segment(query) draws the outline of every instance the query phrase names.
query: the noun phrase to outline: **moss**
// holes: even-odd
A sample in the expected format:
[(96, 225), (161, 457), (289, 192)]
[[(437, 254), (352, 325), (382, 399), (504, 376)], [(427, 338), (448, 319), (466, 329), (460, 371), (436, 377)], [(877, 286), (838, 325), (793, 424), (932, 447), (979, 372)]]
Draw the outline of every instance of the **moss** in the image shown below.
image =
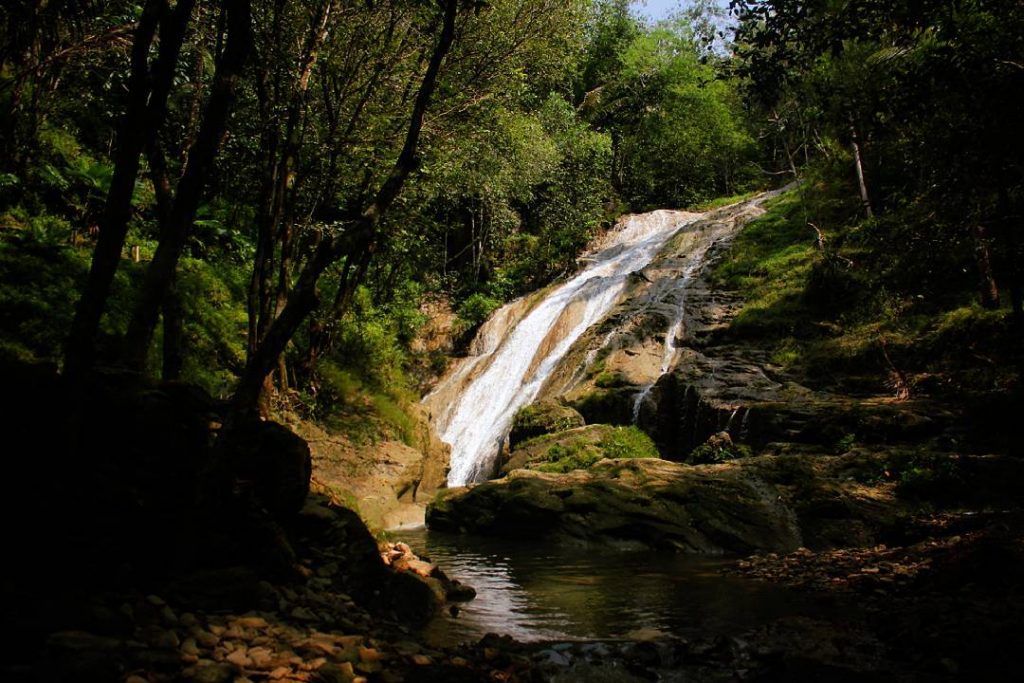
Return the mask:
[[(648, 435), (636, 427), (614, 427), (606, 425), (591, 425), (583, 434), (578, 430), (569, 433), (580, 435), (568, 438), (551, 435), (534, 440), (526, 445), (532, 448), (536, 448), (542, 452), (526, 467), (546, 472), (565, 473), (573, 470), (589, 468), (598, 462), (605, 459), (638, 458), (658, 458), (659, 454), (655, 445)], [(541, 439), (546, 439), (550, 445), (545, 445)]]
[(601, 448), (606, 458), (656, 458), (660, 457), (658, 450), (652, 439), (640, 429), (634, 426), (614, 427), (599, 440), (597, 446)]
[(595, 386), (602, 388), (617, 388), (630, 385), (630, 383), (622, 373), (618, 372), (600, 372), (594, 379)]

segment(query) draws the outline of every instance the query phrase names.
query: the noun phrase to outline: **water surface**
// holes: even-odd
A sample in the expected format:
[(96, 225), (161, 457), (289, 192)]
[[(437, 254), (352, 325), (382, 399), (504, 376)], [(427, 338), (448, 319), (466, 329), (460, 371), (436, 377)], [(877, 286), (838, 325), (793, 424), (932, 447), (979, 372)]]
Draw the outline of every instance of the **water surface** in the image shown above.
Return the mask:
[(394, 538), (409, 543), (413, 550), (439, 564), (449, 575), (473, 586), (479, 592), (476, 600), (463, 604), (457, 618), (444, 613), (427, 626), (427, 638), (439, 646), (477, 640), (488, 632), (511, 635), (519, 641), (586, 639), (641, 639), (663, 635), (692, 636), (712, 634), (737, 634), (781, 617), (807, 613), (813, 608), (806, 596), (799, 596), (783, 587), (718, 573), (727, 560), (654, 551), (619, 551), (597, 546), (590, 547), (445, 534), (420, 529), (393, 533)]

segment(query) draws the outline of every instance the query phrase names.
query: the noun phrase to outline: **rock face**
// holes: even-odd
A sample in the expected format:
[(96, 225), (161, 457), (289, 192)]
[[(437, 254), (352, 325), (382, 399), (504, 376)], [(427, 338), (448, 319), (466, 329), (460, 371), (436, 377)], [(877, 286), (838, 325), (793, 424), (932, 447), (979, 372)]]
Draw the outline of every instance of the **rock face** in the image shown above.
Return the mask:
[(750, 552), (762, 550), (793, 550), (803, 543), (793, 510), (779, 502), (779, 491), (745, 469), (725, 466), (696, 468), (652, 459), (604, 460), (588, 470), (559, 475), (520, 470), (503, 479), (442, 493), (428, 509), (427, 520), (432, 529), (525, 537), (542, 535), (625, 546), (642, 545), (701, 553)]
[(385, 529), (423, 524), (424, 506), (445, 482), (448, 449), (429, 428), (422, 408), (417, 408), (420, 414), (412, 416), (417, 419), (415, 447), (396, 440), (387, 440), (359, 445), (343, 435), (330, 433), (322, 427), (307, 421), (293, 420), (290, 425), (309, 443), (315, 474), (315, 486), (356, 506), (363, 517), (372, 527)]

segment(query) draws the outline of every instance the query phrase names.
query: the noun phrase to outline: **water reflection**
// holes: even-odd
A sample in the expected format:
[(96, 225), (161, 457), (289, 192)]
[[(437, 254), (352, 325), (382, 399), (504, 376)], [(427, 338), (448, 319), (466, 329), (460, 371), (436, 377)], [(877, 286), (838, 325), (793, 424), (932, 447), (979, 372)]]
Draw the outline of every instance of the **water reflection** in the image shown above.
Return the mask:
[(454, 577), (477, 588), (478, 598), (463, 605), (459, 616), (441, 615), (427, 628), (427, 637), (435, 643), (446, 644), (477, 639), (489, 632), (508, 634), (521, 641), (557, 639), (640, 638), (661, 634), (690, 635), (713, 633), (738, 633), (779, 617), (806, 612), (807, 605), (794, 594), (780, 587), (721, 575), (718, 571), (725, 560), (649, 551), (618, 551), (600, 547), (558, 546), (550, 543), (498, 540), (417, 530), (395, 533), (396, 539), (407, 541), (418, 554), (427, 555)]

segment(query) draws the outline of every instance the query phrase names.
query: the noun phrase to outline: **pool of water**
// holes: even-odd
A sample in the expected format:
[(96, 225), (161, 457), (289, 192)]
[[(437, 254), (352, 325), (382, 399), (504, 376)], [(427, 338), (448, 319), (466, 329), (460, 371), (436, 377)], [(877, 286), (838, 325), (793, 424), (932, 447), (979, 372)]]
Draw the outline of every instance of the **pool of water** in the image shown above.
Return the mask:
[(476, 588), (478, 598), (462, 605), (458, 616), (440, 615), (427, 627), (426, 638), (439, 646), (477, 640), (488, 632), (508, 634), (520, 641), (586, 639), (641, 639), (666, 635), (737, 634), (778, 618), (816, 611), (807, 596), (799, 595), (779, 586), (721, 574), (719, 570), (728, 560), (655, 551), (620, 551), (598, 546), (574, 546), (446, 534), (420, 529), (392, 533), (393, 539), (407, 542), (417, 554), (428, 557), (450, 575)]

